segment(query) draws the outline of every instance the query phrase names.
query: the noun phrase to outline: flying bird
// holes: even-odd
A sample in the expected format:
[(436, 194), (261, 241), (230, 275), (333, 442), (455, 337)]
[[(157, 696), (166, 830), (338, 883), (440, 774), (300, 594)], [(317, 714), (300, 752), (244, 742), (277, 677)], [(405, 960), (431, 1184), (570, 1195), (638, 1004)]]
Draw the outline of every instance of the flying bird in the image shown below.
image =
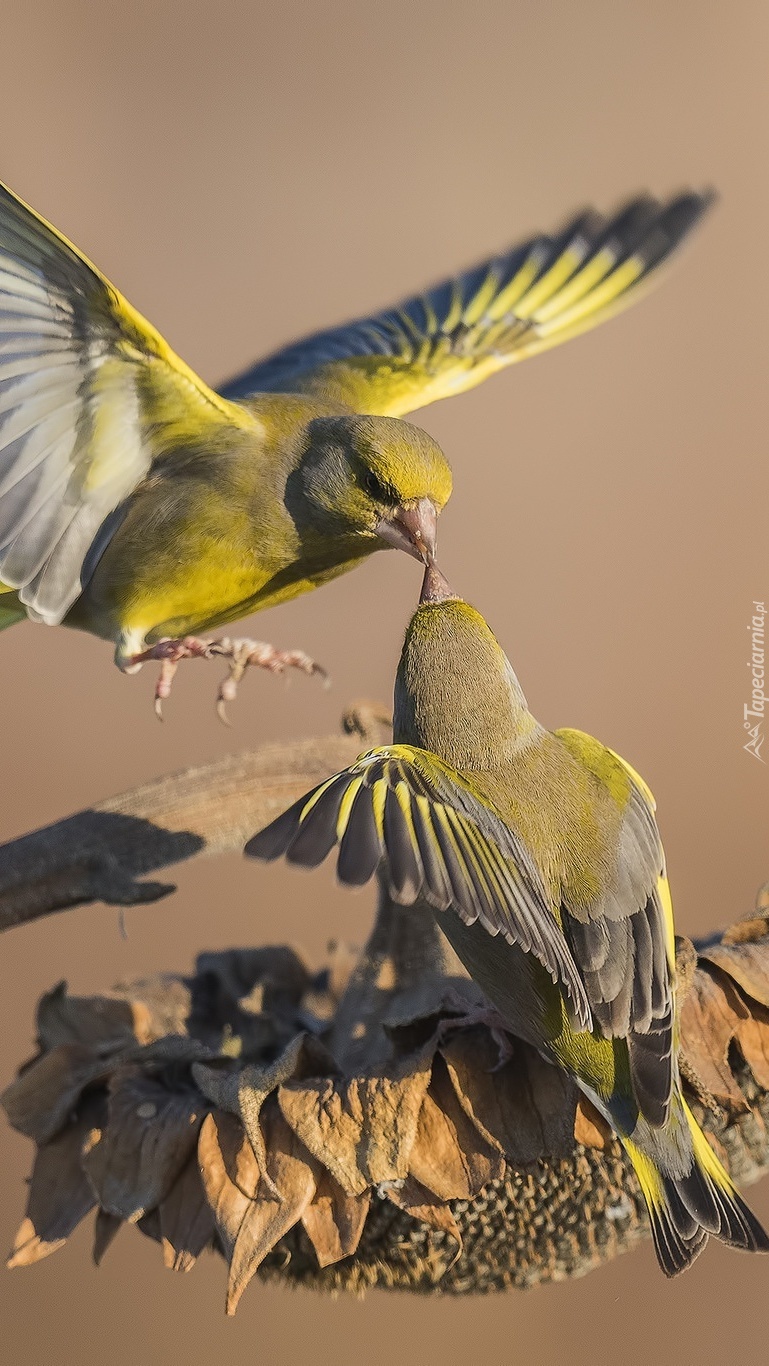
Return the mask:
[(634, 1167), (647, 1205), (658, 1261), (669, 1277), (688, 1267), (711, 1235), (742, 1249), (769, 1251), (769, 1238), (737, 1192), (685, 1101), (679, 1075), (674, 929), (670, 892), (651, 790), (629, 764), (597, 740), (576, 730), (547, 731), (532, 716), (512, 667), (482, 616), (453, 594), (435, 566), (426, 572), (422, 600), (408, 628), (395, 685), (394, 744), (376, 749), (320, 785), (249, 842), (246, 853), (314, 868), (338, 845), (337, 873), (343, 884), (362, 885), (377, 872), (396, 903), (429, 905), (462, 962), (502, 1017), (508, 1029), (570, 1075), (618, 1135)]
[(712, 195), (686, 192), (664, 202), (642, 195), (609, 219), (591, 211), (580, 214), (555, 236), (538, 236), (388, 311), (314, 336), (280, 351), (217, 392), (197, 376), (81, 252), (9, 190), (0, 186), (0, 629), (22, 619), (76, 627), (113, 642), (117, 666), (130, 674), (151, 658), (161, 662), (155, 702), (159, 710), (181, 658), (226, 656), (231, 673), (218, 694), (223, 705), (249, 663), (277, 671), (293, 666), (312, 672), (317, 667), (301, 650), (279, 651), (262, 642), (202, 638), (202, 633), (313, 589), (360, 563), (374, 550), (395, 545), (428, 562), (435, 552), (436, 519), (451, 493), (451, 471), (436, 442), (402, 416), (441, 397), (472, 387), (496, 370), (586, 330), (630, 303), (706, 210)]

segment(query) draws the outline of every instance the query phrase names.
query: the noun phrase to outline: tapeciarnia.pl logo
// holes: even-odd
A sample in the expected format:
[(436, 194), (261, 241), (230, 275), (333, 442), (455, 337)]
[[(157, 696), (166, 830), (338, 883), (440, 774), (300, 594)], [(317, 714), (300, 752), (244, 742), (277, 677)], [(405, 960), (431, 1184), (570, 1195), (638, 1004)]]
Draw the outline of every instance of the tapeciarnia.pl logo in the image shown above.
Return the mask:
[(751, 634), (751, 654), (746, 666), (751, 670), (751, 700), (743, 706), (743, 720), (744, 728), (748, 733), (748, 740), (742, 747), (761, 762), (767, 762), (762, 758), (761, 750), (765, 737), (763, 730), (767, 697), (764, 690), (766, 678), (765, 669), (765, 621), (767, 613), (764, 602), (753, 601), (753, 615), (747, 629)]

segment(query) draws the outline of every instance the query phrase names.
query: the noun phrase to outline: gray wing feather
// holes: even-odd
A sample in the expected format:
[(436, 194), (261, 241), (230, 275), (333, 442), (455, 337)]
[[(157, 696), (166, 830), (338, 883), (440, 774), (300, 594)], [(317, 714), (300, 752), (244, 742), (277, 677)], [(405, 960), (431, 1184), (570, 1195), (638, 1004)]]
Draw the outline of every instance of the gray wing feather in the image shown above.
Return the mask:
[(669, 964), (665, 916), (658, 892), (659, 877), (664, 873), (664, 856), (654, 815), (643, 793), (633, 784), (620, 835), (616, 865), (604, 894), (586, 910), (564, 903), (564, 930), (582, 972), (594, 1017), (605, 1036), (627, 1037), (635, 1096), (647, 1120), (654, 1125), (662, 1125), (667, 1118), (675, 1064), (673, 1044), (673, 982)]
[(81, 591), (83, 563), (95, 535), (106, 517), (137, 484), (149, 468), (150, 456), (141, 439), (138, 391), (130, 366), (102, 392), (102, 369), (112, 355), (121, 330), (110, 313), (110, 289), (78, 253), (4, 188), (0, 186), (0, 582), (16, 590), (31, 618), (52, 623), (60, 621)]

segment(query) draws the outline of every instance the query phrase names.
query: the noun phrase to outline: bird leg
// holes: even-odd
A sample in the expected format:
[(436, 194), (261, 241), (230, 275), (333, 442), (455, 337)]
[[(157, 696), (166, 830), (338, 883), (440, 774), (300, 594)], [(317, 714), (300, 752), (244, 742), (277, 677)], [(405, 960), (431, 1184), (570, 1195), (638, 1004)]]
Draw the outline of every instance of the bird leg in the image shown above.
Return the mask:
[(162, 720), (162, 704), (168, 698), (179, 663), (184, 659), (221, 657), (229, 660), (229, 672), (219, 685), (216, 706), (219, 717), (225, 724), (229, 724), (225, 706), (235, 700), (239, 683), (248, 666), (260, 667), (274, 673), (282, 673), (288, 668), (296, 668), (309, 675), (318, 674), (326, 680), (326, 671), (301, 650), (278, 650), (269, 644), (246, 638), (232, 639), (228, 637), (210, 640), (193, 636), (177, 639), (165, 638), (130, 658), (126, 670), (132, 672), (144, 662), (160, 661), (160, 670), (155, 689), (155, 713)]

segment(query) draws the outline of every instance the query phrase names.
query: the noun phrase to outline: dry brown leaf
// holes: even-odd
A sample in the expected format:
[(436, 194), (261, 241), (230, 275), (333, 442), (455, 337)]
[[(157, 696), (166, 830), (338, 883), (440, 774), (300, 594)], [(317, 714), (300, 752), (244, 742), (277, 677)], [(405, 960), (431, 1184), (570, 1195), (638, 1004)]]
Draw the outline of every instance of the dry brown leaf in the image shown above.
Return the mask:
[(543, 1156), (562, 1157), (571, 1152), (573, 1144), (573, 1116), (577, 1089), (564, 1073), (551, 1066), (523, 1044), (516, 1043), (514, 1057), (498, 1068), (498, 1046), (486, 1027), (475, 1026), (454, 1035), (440, 1047), (457, 1096), (464, 1111), (482, 1135), (502, 1151), (514, 1165), (526, 1165)]
[(160, 1225), (159, 1209), (152, 1209), (136, 1221), (136, 1227), (146, 1236), (158, 1244), (162, 1244), (162, 1235)]
[(134, 1065), (122, 1068), (111, 1079), (107, 1123), (84, 1157), (83, 1164), (102, 1209), (130, 1222), (135, 1222), (164, 1199), (195, 1147), (204, 1109), (199, 1097), (191, 1091), (172, 1091)]
[(182, 1272), (189, 1271), (201, 1253), (212, 1241), (216, 1227), (213, 1213), (206, 1197), (198, 1164), (197, 1155), (193, 1154), (173, 1184), (170, 1190), (159, 1206), (159, 1225), (165, 1266), (170, 1269)]
[(604, 1150), (613, 1137), (612, 1129), (586, 1096), (579, 1094), (577, 1100), (574, 1127), (574, 1138), (576, 1142), (584, 1146)]
[(9, 1268), (29, 1265), (44, 1258), (61, 1246), (96, 1203), (92, 1189), (82, 1167), (81, 1158), (83, 1143), (90, 1129), (101, 1121), (106, 1110), (106, 1101), (103, 1097), (87, 1103), (78, 1116), (51, 1140), (37, 1149), (31, 1177), (26, 1216), (19, 1229), (8, 1264)]
[(763, 1006), (751, 1003), (750, 1018), (739, 1021), (737, 1033), (738, 1044), (745, 1060), (759, 1086), (769, 1090), (769, 1012)]
[(70, 1044), (61, 1046), (35, 1060), (0, 1096), (0, 1100), (13, 1127), (39, 1144), (47, 1142), (67, 1123), (87, 1085), (105, 1079), (114, 1062), (96, 1058), (91, 1050), (80, 1044)]
[(150, 1042), (146, 1030), (146, 1010), (135, 1008), (129, 1000), (109, 996), (77, 997), (68, 995), (65, 981), (60, 983), (41, 998), (37, 1012), (37, 1034), (42, 1051), (48, 1052), (64, 1044), (83, 1044), (102, 1055), (135, 1045)]
[(217, 1110), (207, 1115), (202, 1124), (198, 1141), (198, 1163), (206, 1196), (213, 1213), (217, 1229), (227, 1256), (231, 1257), (243, 1219), (256, 1194), (260, 1176), (257, 1159), (239, 1121), (228, 1112)]
[(417, 1137), (412, 1149), (409, 1167), (410, 1175), (435, 1195), (444, 1200), (459, 1198), (468, 1199), (477, 1194), (488, 1181), (502, 1174), (504, 1164), (497, 1146), (483, 1136), (478, 1127), (467, 1115), (460, 1104), (443, 1060), (436, 1056), (429, 1090), (425, 1096), (419, 1117)]
[[(762, 919), (763, 933), (759, 940), (732, 938), (724, 934), (722, 943), (710, 945), (700, 950), (700, 957), (720, 968), (730, 977), (754, 1000), (769, 1008), (769, 940), (766, 936), (766, 921)], [(746, 926), (746, 921), (733, 928), (738, 931)]]
[(265, 1110), (264, 1120), (268, 1170), (272, 1185), (279, 1193), (279, 1199), (268, 1193), (249, 1203), (237, 1235), (231, 1256), (227, 1293), (227, 1314), (233, 1314), (246, 1287), (261, 1263), (275, 1245), (301, 1218), (315, 1195), (318, 1168), (283, 1118), (274, 1100)]
[(264, 1066), (253, 1064), (244, 1067), (205, 1065), (201, 1064), (193, 1066), (193, 1077), (205, 1096), (218, 1107), (240, 1118), (256, 1157), (260, 1171), (268, 1186), (272, 1184), (268, 1173), (267, 1154), (260, 1122), (261, 1110), (265, 1101), (281, 1082), (294, 1075), (299, 1069), (306, 1042), (305, 1034), (297, 1034), (276, 1060)]
[(414, 1177), (409, 1176), (401, 1184), (384, 1187), (383, 1192), (391, 1202), (414, 1218), (438, 1231), (447, 1233), (457, 1241), (457, 1257), (461, 1253), (463, 1241), (459, 1227), (448, 1205), (423, 1186)]
[(284, 1117), (312, 1155), (326, 1167), (349, 1195), (360, 1195), (370, 1186), (383, 1181), (402, 1179), (408, 1172), (411, 1149), (416, 1136), (419, 1113), (430, 1077), (430, 1055), (421, 1055), (404, 1061), (402, 1076), (363, 1076), (350, 1079), (318, 1078), (304, 1082), (291, 1081), (279, 1086), (278, 1099)]
[(295, 950), (284, 945), (201, 954), (196, 961), (196, 978), (199, 992), (205, 1001), (205, 1017), (208, 1024), (215, 1020), (248, 1039), (249, 1047), (276, 1044), (298, 1029), (297, 1009), (310, 981), (310, 972)]
[(93, 1259), (96, 1265), (100, 1265), (106, 1253), (123, 1225), (123, 1221), (118, 1217), (100, 1209), (97, 1212), (94, 1229), (94, 1242), (92, 1252)]
[(700, 970), (696, 974), (691, 988), (683, 1002), (681, 1010), (681, 1052), (686, 1074), (694, 1085), (719, 1104), (735, 1111), (746, 1111), (748, 1106), (735, 1080), (728, 1061), (729, 1046), (737, 1035), (740, 1024), (749, 1018), (748, 1009), (732, 982), (721, 973)]
[(370, 1205), (371, 1195), (369, 1190), (358, 1196), (348, 1195), (326, 1168), (318, 1165), (316, 1190), (311, 1202), (303, 1212), (302, 1222), (315, 1251), (319, 1266), (325, 1267), (353, 1254), (357, 1249)]
[(152, 977), (115, 986), (111, 995), (129, 1002), (134, 1014), (134, 1034), (144, 1044), (172, 1035), (187, 1036), (193, 996), (189, 982), (173, 974), (156, 974)]

